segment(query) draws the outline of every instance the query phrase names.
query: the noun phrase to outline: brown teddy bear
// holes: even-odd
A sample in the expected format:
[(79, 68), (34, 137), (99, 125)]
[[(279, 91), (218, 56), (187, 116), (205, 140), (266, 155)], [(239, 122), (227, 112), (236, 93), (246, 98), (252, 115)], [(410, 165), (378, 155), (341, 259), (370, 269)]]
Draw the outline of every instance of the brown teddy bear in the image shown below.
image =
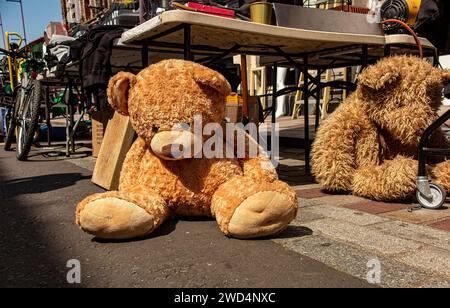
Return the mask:
[[(201, 115), (203, 125), (210, 123), (223, 123), (226, 97), (230, 92), (230, 86), (221, 74), (198, 64), (180, 60), (166, 60), (145, 69), (137, 75), (123, 72), (111, 78), (108, 90), (109, 101), (115, 110), (129, 116), (138, 138), (128, 153), (122, 169), (119, 190), (90, 196), (77, 205), (76, 222), (85, 231), (99, 238), (110, 239), (126, 239), (148, 236), (166, 220), (176, 216), (198, 216), (215, 217), (222, 231), (228, 236), (245, 239), (274, 235), (282, 231), (296, 216), (298, 204), (295, 191), (285, 183), (278, 180), (276, 172), (268, 158), (260, 153), (254, 156), (245, 155), (241, 158), (205, 158), (193, 145), (203, 138), (194, 132), (194, 118)], [(247, 134), (244, 143), (248, 144), (253, 140)], [(195, 149), (179, 155), (186, 148)], [(224, 149), (229, 147), (223, 137)]]
[[(332, 191), (344, 191), (351, 192), (355, 195), (382, 201), (392, 201), (411, 200), (417, 188), (416, 181), (418, 170), (418, 147), (423, 132), (438, 116), (438, 111), (442, 103), (442, 88), (450, 79), (450, 72), (435, 68), (428, 62), (412, 56), (394, 56), (380, 60), (377, 64), (364, 70), (358, 78), (359, 82), (357, 90), (342, 103), (332, 115), (323, 122), (317, 134), (312, 153), (312, 162), (313, 172), (318, 182), (325, 188)], [(450, 162), (445, 162), (441, 159), (440, 164), (430, 165), (430, 173), (436, 182), (442, 185), (446, 190), (450, 190)], [(432, 137), (429, 143), (429, 147), (448, 148), (448, 142), (440, 129)]]

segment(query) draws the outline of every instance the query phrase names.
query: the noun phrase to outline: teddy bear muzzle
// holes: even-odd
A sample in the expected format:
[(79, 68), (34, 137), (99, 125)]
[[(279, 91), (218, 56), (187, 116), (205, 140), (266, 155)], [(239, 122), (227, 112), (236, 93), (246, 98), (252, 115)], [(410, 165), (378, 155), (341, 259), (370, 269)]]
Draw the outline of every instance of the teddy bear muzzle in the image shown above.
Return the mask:
[(164, 160), (176, 161), (177, 160), (189, 159), (197, 156), (202, 151), (201, 140), (200, 141), (200, 146), (194, 146), (198, 144), (199, 138), (189, 131), (163, 131), (157, 133), (152, 139), (151, 144), (151, 148), (155, 155)]

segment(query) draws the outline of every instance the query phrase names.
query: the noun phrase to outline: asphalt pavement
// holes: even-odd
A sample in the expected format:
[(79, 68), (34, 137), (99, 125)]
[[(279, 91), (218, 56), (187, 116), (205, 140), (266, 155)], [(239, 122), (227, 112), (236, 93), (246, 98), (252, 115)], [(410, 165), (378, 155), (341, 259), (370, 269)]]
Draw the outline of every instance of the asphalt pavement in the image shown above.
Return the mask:
[[(336, 270), (296, 252), (291, 251), (268, 239), (243, 241), (227, 238), (222, 234), (213, 220), (181, 220), (166, 222), (154, 235), (140, 241), (106, 242), (97, 240), (79, 230), (75, 223), (74, 213), (76, 204), (86, 196), (103, 190), (90, 183), (91, 171), (67, 162), (64, 157), (45, 157), (35, 153), (29, 162), (16, 161), (14, 152), (5, 152), (0, 148), (0, 287), (194, 287), (274, 288), (279, 287), (370, 287), (368, 283)], [(70, 284), (67, 280), (69, 260), (79, 260), (81, 271), (81, 284)], [(292, 227), (279, 237), (303, 237), (306, 231), (300, 227)]]

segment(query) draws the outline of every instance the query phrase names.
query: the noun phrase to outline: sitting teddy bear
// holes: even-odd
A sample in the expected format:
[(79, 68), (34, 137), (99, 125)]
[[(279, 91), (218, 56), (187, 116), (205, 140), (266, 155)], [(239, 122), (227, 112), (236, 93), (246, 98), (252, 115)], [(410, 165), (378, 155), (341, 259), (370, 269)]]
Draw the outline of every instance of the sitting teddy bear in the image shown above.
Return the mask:
[[(228, 236), (245, 239), (274, 235), (282, 231), (296, 216), (298, 204), (295, 191), (285, 183), (278, 180), (277, 175), (269, 159), (262, 154), (251, 157), (247, 155), (243, 158), (206, 158), (198, 153), (194, 145), (200, 137), (194, 132), (194, 118), (201, 115), (203, 125), (210, 123), (223, 123), (226, 97), (230, 92), (230, 86), (223, 76), (212, 70), (195, 63), (179, 60), (166, 60), (145, 69), (137, 75), (123, 72), (111, 78), (108, 90), (109, 101), (115, 110), (129, 117), (138, 137), (127, 155), (121, 174), (119, 190), (89, 196), (77, 205), (76, 222), (85, 231), (99, 238), (108, 239), (128, 239), (147, 236), (157, 229), (164, 221), (175, 216), (198, 216), (215, 217), (222, 231)], [(187, 148), (195, 148), (189, 156), (177, 154), (177, 148), (180, 152)], [(246, 144), (251, 139), (247, 134)]]
[[(435, 68), (429, 63), (416, 57), (406, 56), (394, 56), (380, 60), (376, 65), (366, 68), (358, 78), (359, 83), (356, 91), (344, 101), (330, 117), (323, 122), (317, 134), (312, 153), (312, 162), (313, 172), (318, 182), (325, 188), (332, 191), (344, 191), (351, 192), (355, 195), (382, 201), (398, 201), (411, 199), (417, 189), (416, 180), (418, 169), (418, 148), (421, 137), (425, 129), (438, 118), (438, 110), (442, 103), (442, 89), (450, 79), (450, 72)], [(429, 167), (431, 174), (436, 182), (442, 185), (446, 190), (450, 190), (450, 161), (444, 162)], [(428, 146), (438, 148), (449, 148), (448, 142), (440, 129), (431, 138)]]

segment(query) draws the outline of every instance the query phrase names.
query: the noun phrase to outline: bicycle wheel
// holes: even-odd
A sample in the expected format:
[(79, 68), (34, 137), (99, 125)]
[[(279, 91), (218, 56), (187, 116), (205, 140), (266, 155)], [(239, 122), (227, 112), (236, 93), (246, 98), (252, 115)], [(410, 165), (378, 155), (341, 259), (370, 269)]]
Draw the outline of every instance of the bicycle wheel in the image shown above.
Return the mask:
[(14, 141), (15, 137), (16, 131), (17, 116), (23, 93), (20, 86), (16, 88), (14, 95), (13, 104), (9, 109), (5, 117), (6, 131), (6, 135), (4, 147), (5, 151), (11, 151), (11, 146)]
[(17, 151), (16, 155), (18, 160), (23, 161), (27, 160), (34, 138), (37, 127), (38, 129), (39, 111), (42, 99), (41, 84), (38, 80), (30, 80), (29, 87), (27, 87), (26, 93), (19, 110), (19, 115), (17, 139)]

